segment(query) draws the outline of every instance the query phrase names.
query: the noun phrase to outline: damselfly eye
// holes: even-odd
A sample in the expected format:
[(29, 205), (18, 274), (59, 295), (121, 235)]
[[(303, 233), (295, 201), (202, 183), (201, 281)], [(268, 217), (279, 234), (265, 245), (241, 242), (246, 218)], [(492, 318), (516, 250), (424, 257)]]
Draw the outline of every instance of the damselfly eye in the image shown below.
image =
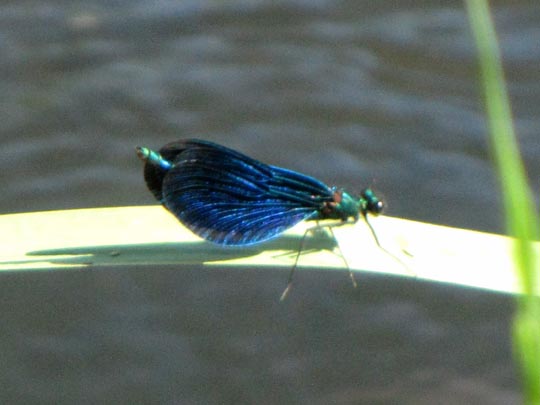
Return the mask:
[(383, 201), (378, 200), (372, 204), (371, 203), (368, 207), (369, 211), (370, 211), (375, 214), (380, 214), (384, 209), (384, 205)]

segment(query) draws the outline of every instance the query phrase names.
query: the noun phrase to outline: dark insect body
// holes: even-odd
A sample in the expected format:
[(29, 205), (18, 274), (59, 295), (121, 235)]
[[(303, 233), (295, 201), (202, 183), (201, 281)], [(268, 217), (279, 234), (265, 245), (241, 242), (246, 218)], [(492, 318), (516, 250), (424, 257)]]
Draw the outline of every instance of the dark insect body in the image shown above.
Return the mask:
[[(376, 215), (382, 212), (384, 205), (370, 189), (364, 189), (356, 199), (344, 190), (328, 186), (316, 179), (287, 169), (265, 164), (226, 147), (205, 140), (189, 139), (169, 143), (156, 152), (144, 147), (137, 147), (137, 155), (145, 162), (144, 175), (148, 187), (158, 201), (182, 222), (188, 228), (203, 239), (222, 245), (247, 246), (272, 239), (303, 220), (314, 221), (330, 219), (339, 220), (343, 223), (357, 221), (361, 215), (367, 222), (367, 213)], [(286, 295), (292, 280), (292, 274), (296, 266), (296, 261), (289, 277), (289, 284), (282, 297)], [(370, 226), (377, 243), (377, 237)]]

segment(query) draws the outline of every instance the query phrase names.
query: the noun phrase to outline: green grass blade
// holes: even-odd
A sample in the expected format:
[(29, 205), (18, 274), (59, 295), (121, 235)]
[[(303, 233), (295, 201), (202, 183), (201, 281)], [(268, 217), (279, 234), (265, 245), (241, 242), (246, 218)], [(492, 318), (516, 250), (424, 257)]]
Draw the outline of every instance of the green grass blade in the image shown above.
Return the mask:
[(502, 192), (507, 227), (508, 233), (516, 238), (514, 252), (515, 267), (518, 274), (523, 295), (518, 298), (518, 308), (514, 322), (514, 351), (522, 373), (526, 402), (530, 404), (540, 404), (540, 309), (537, 295), (539, 290), (539, 271), (538, 260), (533, 241), (538, 240), (539, 222), (531, 192), (528, 185), (524, 167), (520, 155), (512, 121), (509, 99), (505, 84), (502, 63), (495, 30), (487, 0), (466, 0), (471, 25), (478, 49), (480, 68), (482, 78), (484, 98), (490, 130), (490, 143)]

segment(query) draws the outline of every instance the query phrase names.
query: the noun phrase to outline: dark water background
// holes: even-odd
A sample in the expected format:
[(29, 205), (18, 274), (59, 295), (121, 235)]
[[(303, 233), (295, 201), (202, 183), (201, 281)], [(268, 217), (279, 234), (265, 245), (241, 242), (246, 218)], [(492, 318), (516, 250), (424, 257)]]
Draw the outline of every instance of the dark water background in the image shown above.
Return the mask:
[[(267, 162), (292, 168), (354, 191), (371, 184), (387, 198), (390, 215), (501, 233), (500, 197), (489, 159), (484, 118), (478, 91), (474, 47), (461, 1), (167, 1), (4, 1), (0, 6), (0, 213), (8, 213), (69, 208), (153, 204), (133, 149), (140, 144), (155, 148), (181, 137), (200, 137), (226, 144)], [(357, 291), (352, 289), (345, 273), (299, 272), (294, 291), (284, 304), (277, 303), (288, 270), (258, 269), (236, 271), (168, 266), (0, 275), (0, 401), (24, 403), (337, 404), (507, 404), (520, 402), (519, 380), (512, 364), (509, 331), (513, 307), (511, 297), (433, 284), (363, 274)], [(535, 193), (539, 194), (540, 4), (535, 1), (493, 1), (522, 151)]]

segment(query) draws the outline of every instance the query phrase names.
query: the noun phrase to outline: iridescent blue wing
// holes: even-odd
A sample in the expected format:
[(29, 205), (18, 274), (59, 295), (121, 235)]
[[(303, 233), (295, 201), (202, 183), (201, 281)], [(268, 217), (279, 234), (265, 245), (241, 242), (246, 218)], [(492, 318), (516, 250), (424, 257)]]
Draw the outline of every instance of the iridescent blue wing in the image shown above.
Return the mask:
[(303, 220), (315, 216), (325, 203), (333, 200), (333, 191), (323, 183), (313, 178), (288, 170), (264, 164), (233, 150), (206, 141), (196, 140), (186, 140), (167, 145), (159, 152), (165, 156), (168, 152), (174, 166), (164, 174), (162, 186), (156, 195), (162, 195), (162, 203), (185, 225), (196, 234), (205, 239), (222, 245), (250, 245), (273, 238)]

